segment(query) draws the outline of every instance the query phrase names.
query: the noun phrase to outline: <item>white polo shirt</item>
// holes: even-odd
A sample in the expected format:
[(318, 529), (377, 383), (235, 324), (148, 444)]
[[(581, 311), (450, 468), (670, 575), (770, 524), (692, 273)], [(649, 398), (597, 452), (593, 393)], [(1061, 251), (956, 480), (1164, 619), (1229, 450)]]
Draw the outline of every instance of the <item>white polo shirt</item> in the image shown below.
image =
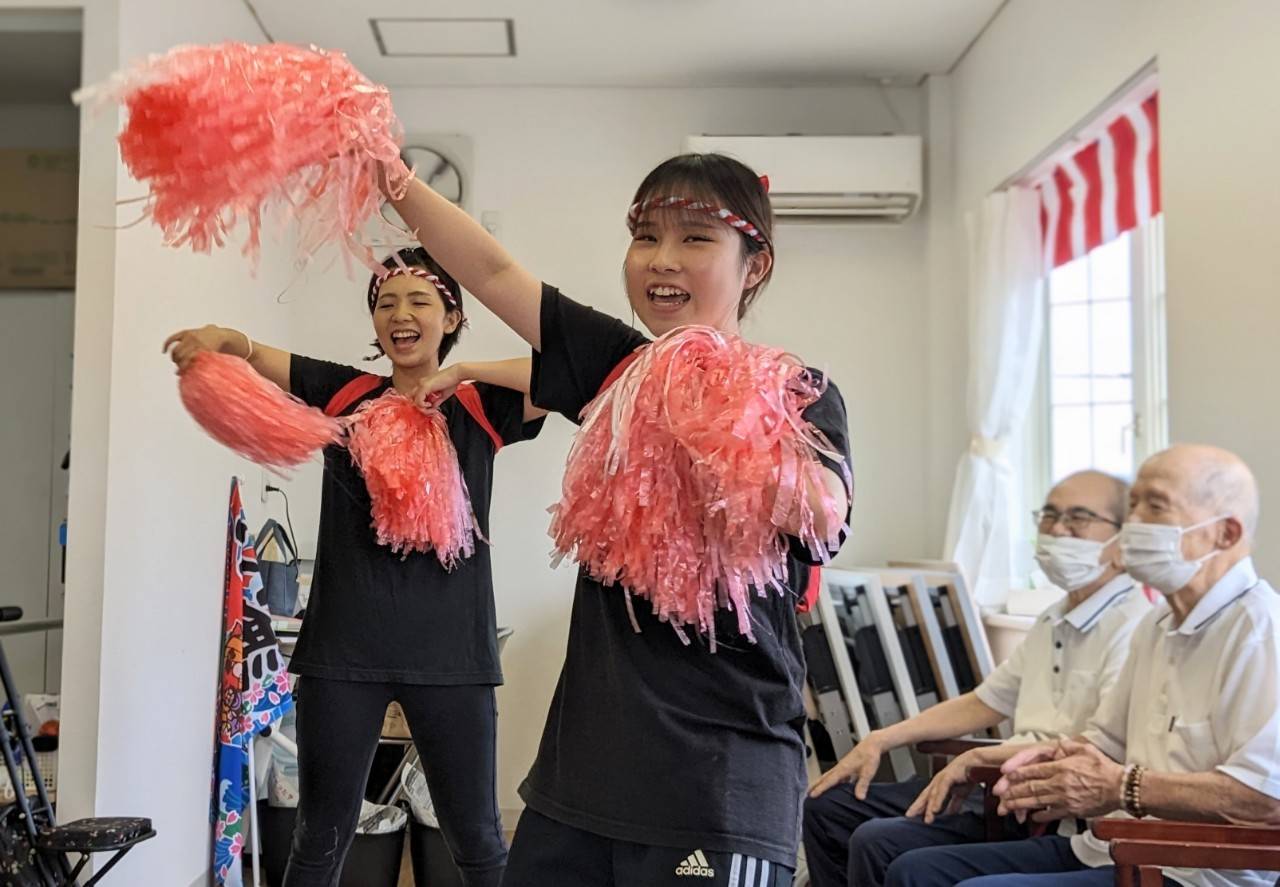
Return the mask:
[[(1132, 653), (1118, 682), (1091, 720), (1085, 737), (1115, 761), (1140, 764), (1152, 770), (1179, 773), (1219, 771), (1270, 797), (1280, 799), (1280, 595), (1258, 577), (1250, 557), (1231, 568), (1198, 603), (1178, 628), (1167, 603), (1161, 602), (1134, 632)], [(1277, 875), (1253, 871), (1165, 869), (1164, 875), (1188, 887), (1273, 887)], [(1088, 832), (1071, 838), (1073, 853), (1089, 866), (1112, 865), (1107, 845)]]
[(973, 691), (982, 702), (1013, 721), (1013, 742), (1049, 741), (1081, 734), (1098, 706), (1101, 695), (1119, 679), (1128, 652), (1131, 635), (1143, 617), (1151, 611), (1151, 604), (1129, 576), (1121, 574), (1068, 612), (1065, 599), (1039, 616), (1022, 644)]

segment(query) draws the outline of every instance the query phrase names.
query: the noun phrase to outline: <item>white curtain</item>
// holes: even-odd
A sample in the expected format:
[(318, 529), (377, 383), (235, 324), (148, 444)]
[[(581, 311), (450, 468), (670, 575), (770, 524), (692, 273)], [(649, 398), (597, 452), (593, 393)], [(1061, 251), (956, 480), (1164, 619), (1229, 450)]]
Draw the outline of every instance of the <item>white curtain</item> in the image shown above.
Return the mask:
[(1030, 404), (1037, 373), (1043, 328), (1042, 257), (1039, 195), (1021, 187), (987, 196), (976, 219), (970, 219), (969, 323), (969, 366), (966, 419), (971, 441), (957, 469), (946, 533), (946, 558), (960, 565), (978, 605), (996, 608), (1006, 601), (1014, 575), (1013, 560), (1014, 504), (1021, 499), (1009, 456), (1010, 442), (1021, 429)]

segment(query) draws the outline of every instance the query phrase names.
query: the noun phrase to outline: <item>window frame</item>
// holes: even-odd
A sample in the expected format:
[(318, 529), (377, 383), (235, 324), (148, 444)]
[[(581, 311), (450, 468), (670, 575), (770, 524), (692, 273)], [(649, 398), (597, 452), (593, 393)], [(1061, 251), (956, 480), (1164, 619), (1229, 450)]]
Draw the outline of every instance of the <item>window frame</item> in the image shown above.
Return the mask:
[[(1148, 457), (1168, 447), (1168, 394), (1167, 297), (1164, 258), (1164, 219), (1161, 213), (1130, 232), (1130, 285), (1132, 368), (1134, 419), (1131, 439), (1135, 468)], [(1020, 444), (1015, 450), (1020, 456), (1021, 494), (1032, 509), (1042, 503), (1053, 483), (1052, 418), (1050, 355), (1052, 315), (1048, 274), (1041, 289), (1045, 318), (1036, 381)], [(1023, 549), (1016, 555), (1018, 566), (1030, 570), (1035, 535), (1027, 514), (1014, 515), (1015, 549)], [(1018, 544), (1021, 539), (1028, 540), (1025, 547)]]

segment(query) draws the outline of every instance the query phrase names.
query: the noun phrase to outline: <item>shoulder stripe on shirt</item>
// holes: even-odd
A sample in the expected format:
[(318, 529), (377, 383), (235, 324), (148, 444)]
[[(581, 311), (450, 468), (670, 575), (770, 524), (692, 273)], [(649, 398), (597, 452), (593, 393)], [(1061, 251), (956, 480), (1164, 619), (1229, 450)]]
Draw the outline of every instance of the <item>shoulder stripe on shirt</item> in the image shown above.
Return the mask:
[(600, 386), (596, 394), (597, 397), (614, 384), (623, 373), (638, 357), (642, 349), (647, 346), (642, 345), (623, 357), (612, 369)]
[(332, 418), (340, 415), (350, 406), (388, 380), (386, 377), (369, 374), (361, 374), (348, 382), (339, 389), (325, 406), (324, 413)]
[(1220, 608), (1209, 615), (1193, 628), (1197, 631), (1203, 627), (1218, 616), (1230, 606), (1248, 594), (1256, 588), (1259, 583), (1255, 583), (1222, 605)]
[(494, 444), (495, 452), (502, 449), (504, 441), (487, 417), (478, 390), (471, 383), (463, 383), (457, 387), (455, 394), (460, 403), (477, 423), (487, 434)]
[[(361, 374), (347, 383), (334, 394), (324, 409), (325, 414), (335, 418), (340, 415), (350, 406), (388, 380), (386, 377), (369, 374)], [(458, 386), (455, 395), (462, 406), (494, 443), (495, 451), (502, 449), (505, 443), (486, 415), (478, 390), (469, 382)]]
[(1134, 590), (1135, 586), (1131, 585), (1117, 592), (1109, 599), (1083, 624), (1079, 628), (1080, 631), (1086, 631), (1111, 607), (1121, 598)]

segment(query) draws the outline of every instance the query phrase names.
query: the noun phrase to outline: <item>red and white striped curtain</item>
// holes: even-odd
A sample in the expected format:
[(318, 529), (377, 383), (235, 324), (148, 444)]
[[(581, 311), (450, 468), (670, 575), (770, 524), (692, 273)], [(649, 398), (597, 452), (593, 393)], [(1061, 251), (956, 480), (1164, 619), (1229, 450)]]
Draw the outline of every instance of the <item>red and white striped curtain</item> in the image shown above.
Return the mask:
[(1035, 186), (1041, 195), (1041, 222), (1044, 235), (1045, 272), (1082, 256), (1161, 212), (1159, 177), (1158, 94), (1154, 93), (1122, 112), (1094, 140), (1057, 165)]

